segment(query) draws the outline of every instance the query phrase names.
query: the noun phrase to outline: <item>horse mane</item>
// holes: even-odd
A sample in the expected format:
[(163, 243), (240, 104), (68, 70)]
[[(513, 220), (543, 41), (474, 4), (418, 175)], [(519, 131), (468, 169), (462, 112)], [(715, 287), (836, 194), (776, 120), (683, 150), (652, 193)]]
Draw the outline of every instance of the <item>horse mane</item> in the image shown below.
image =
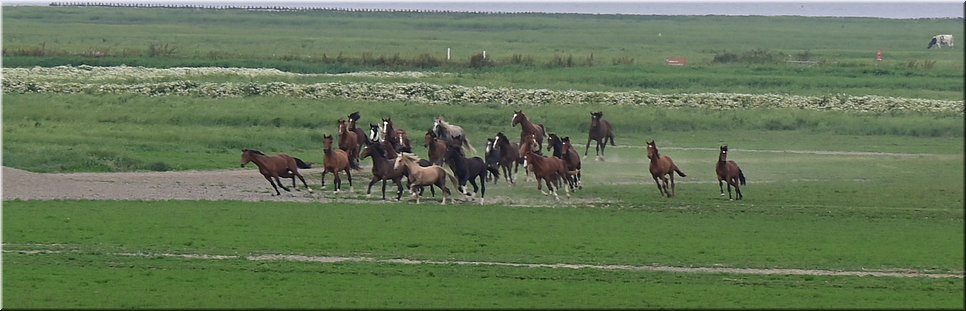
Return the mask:
[(266, 155), (260, 151), (252, 149), (245, 149), (259, 155)]
[(347, 116), (353, 121), (358, 121), (361, 117), (361, 116), (357, 110), (356, 112), (351, 113)]

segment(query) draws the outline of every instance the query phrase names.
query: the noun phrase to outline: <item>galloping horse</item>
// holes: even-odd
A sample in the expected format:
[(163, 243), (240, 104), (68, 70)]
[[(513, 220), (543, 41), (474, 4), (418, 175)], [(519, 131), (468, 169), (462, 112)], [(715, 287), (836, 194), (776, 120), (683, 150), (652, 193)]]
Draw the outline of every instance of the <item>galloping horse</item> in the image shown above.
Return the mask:
[(582, 187), (580, 183), (580, 172), (581, 166), (580, 157), (570, 143), (569, 137), (562, 139), (556, 134), (552, 133), (548, 135), (548, 145), (547, 150), (553, 150), (553, 156), (562, 159), (571, 177), (572, 184), (572, 188)]
[[(499, 170), (486, 166), (484, 162), (480, 157), (466, 158), (464, 155), (460, 136), (455, 136), (453, 140), (447, 143), (444, 159), (457, 179), (460, 192), (466, 195), (471, 195), (466, 189), (466, 185), (467, 181), (474, 186), (474, 194), (479, 191), (481, 206), (484, 202), (485, 192), (485, 181), (488, 171), (499, 177)], [(480, 184), (475, 183), (478, 177)]]
[[(514, 176), (517, 172), (520, 165), (524, 160), (520, 153), (520, 146), (515, 143), (511, 143), (506, 136), (502, 132), (498, 132), (493, 143), (494, 147), (500, 154), (500, 158), (499, 165), (503, 168), (504, 176), (510, 184), (515, 184)], [(524, 169), (526, 172), (526, 167)]]
[(421, 191), (417, 191), (417, 187), (433, 185), (442, 189), (444, 193), (442, 204), (445, 204), (447, 197), (452, 194), (445, 184), (445, 179), (448, 177), (452, 183), (457, 184), (455, 177), (446, 172), (442, 167), (436, 165), (432, 165), (428, 167), (423, 167), (417, 164), (418, 158), (415, 154), (409, 153), (400, 153), (396, 159), (394, 164), (394, 168), (398, 168), (405, 167), (411, 180), (410, 189), (412, 195), (416, 197), (416, 202), (418, 205), (421, 195)]
[[(670, 157), (660, 155), (653, 140), (647, 143), (647, 156), (650, 160), (649, 170), (662, 195), (662, 196), (673, 197), (675, 192), (674, 187), (674, 177), (673, 173), (677, 173), (680, 177), (686, 177), (686, 175), (675, 165)], [(668, 178), (664, 176), (670, 176), (670, 193), (668, 190)]]
[(340, 149), (346, 152), (350, 163), (350, 167), (357, 170), (361, 169), (358, 163), (359, 159), (360, 145), (360, 139), (355, 132), (348, 130), (348, 124), (344, 119), (339, 119), (338, 122), (339, 144), (338, 145)]
[(448, 142), (453, 140), (457, 137), (460, 137), (462, 146), (472, 153), (476, 153), (476, 151), (468, 141), (466, 136), (462, 127), (448, 123), (441, 117), (437, 117), (434, 121), (432, 129), (436, 136)]
[(393, 144), (396, 150), (400, 152), (412, 152), (410, 141), (406, 135), (406, 131), (402, 129), (395, 129), (392, 122), (391, 118), (383, 118), (383, 125), (381, 128), (381, 133), (382, 139), (386, 140), (390, 140)]
[[(484, 162), (488, 168), (499, 169), (500, 161), (502, 155), (500, 151), (494, 147), (495, 138), (487, 138), (487, 142), (485, 151), (484, 156)], [(495, 175), (491, 178), (494, 183), (498, 183), (498, 176)], [(487, 176), (488, 180), (492, 177)]]
[(560, 179), (564, 179), (568, 186), (565, 190), (569, 198), (572, 183), (564, 163), (559, 158), (553, 157), (545, 157), (536, 153), (535, 151), (538, 144), (534, 134), (529, 134), (521, 147), (520, 152), (524, 155), (527, 165), (532, 170), (537, 181), (538, 188), (544, 195), (548, 194), (542, 190), (541, 179), (545, 182), (548, 188), (559, 202), (559, 197), (556, 190), (560, 188)]
[(375, 142), (369, 142), (361, 154), (361, 158), (372, 157), (373, 165), (371, 171), (373, 176), (368, 186), (366, 193), (367, 197), (371, 195), (371, 189), (374, 184), (381, 180), (382, 182), (382, 199), (385, 201), (386, 181), (391, 179), (397, 187), (397, 194), (396, 201), (400, 200), (403, 190), (401, 180), (405, 173), (405, 169), (394, 169), (394, 158), (386, 158), (386, 152), (381, 143)]
[(380, 142), (384, 141), (384, 137), (383, 137), (381, 129), (379, 125), (371, 124), (370, 122), (369, 126), (370, 126), (369, 134), (367, 137), (369, 141), (374, 142)]
[(437, 138), (436, 134), (431, 130), (428, 130), (424, 136), (424, 145), (428, 150), (428, 154), (429, 160), (432, 164), (439, 165), (443, 165), (443, 157), (446, 151), (446, 143), (443, 141)]
[(308, 187), (303, 177), (298, 171), (299, 168), (310, 169), (310, 165), (297, 158), (289, 156), (285, 154), (279, 154), (275, 156), (268, 156), (257, 150), (243, 149), (242, 152), (240, 166), (243, 167), (250, 162), (254, 162), (259, 169), (259, 171), (270, 183), (276, 192), (276, 195), (281, 195), (277, 187), (281, 187), (288, 192), (290, 189), (284, 186), (279, 178), (292, 178), (293, 185), (292, 187), (297, 189), (294, 177), (298, 177), (309, 192), (313, 191)]
[(596, 150), (597, 160), (602, 161), (607, 141), (609, 140), (612, 146), (616, 146), (614, 142), (614, 136), (611, 125), (608, 121), (603, 119), (603, 112), (591, 112), (591, 124), (589, 132), (589, 136), (585, 148), (585, 157), (586, 157), (589, 149), (589, 145), (592, 140), (596, 141)]
[(324, 157), (323, 161), (324, 165), (324, 170), (322, 173), (322, 180), (321, 187), (324, 187), (326, 173), (331, 172), (334, 174), (334, 192), (338, 193), (341, 188), (341, 179), (338, 172), (341, 171), (345, 171), (350, 185), (350, 193), (352, 190), (352, 181), (350, 169), (350, 162), (347, 154), (344, 150), (332, 148), (333, 139), (331, 135), (323, 135)]
[(524, 113), (521, 111), (515, 111), (511, 123), (511, 127), (515, 127), (517, 124), (521, 124), (521, 136), (519, 145), (522, 146), (528, 135), (532, 134), (536, 137), (537, 143), (537, 150), (542, 149), (542, 143), (545, 136), (546, 138), (546, 132), (544, 126), (541, 124), (535, 124), (530, 121)]
[(370, 142), (368, 135), (366, 135), (365, 131), (357, 126), (358, 121), (361, 117), (358, 111), (348, 114), (348, 129), (356, 134), (359, 140), (360, 149), (365, 146), (369, 144)]
[[(380, 144), (385, 153), (385, 157), (388, 159), (393, 160), (397, 158), (399, 154), (390, 140), (383, 140)], [(423, 167), (427, 167), (433, 165), (429, 160), (424, 159), (420, 159), (417, 163)], [(409, 175), (407, 171), (403, 169), (403, 174), (407, 179), (407, 191), (410, 187), (411, 183)], [(433, 197), (435, 197), (435, 191), (433, 187), (434, 186), (430, 186), (431, 192)], [(418, 187), (421, 195), (423, 191), (423, 187)]]
[(746, 180), (742, 171), (735, 161), (727, 160), (728, 146), (724, 145), (720, 147), (719, 159), (716, 164), (715, 169), (719, 183), (720, 196), (724, 196), (724, 191), (722, 187), (722, 180), (728, 183), (728, 193), (729, 199), (732, 199), (732, 193), (731, 189), (733, 185), (736, 192), (736, 199), (740, 201), (743, 197), (739, 185), (746, 185)]

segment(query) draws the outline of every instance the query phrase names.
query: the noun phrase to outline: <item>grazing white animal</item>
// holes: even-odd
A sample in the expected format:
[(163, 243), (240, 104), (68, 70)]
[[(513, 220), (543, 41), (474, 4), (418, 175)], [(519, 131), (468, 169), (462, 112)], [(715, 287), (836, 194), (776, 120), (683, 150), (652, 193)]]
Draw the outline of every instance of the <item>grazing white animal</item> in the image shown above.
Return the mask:
[(954, 47), (954, 40), (953, 35), (947, 34), (938, 34), (940, 35), (933, 36), (927, 48), (928, 49), (934, 46), (941, 48), (944, 46), (949, 47)]

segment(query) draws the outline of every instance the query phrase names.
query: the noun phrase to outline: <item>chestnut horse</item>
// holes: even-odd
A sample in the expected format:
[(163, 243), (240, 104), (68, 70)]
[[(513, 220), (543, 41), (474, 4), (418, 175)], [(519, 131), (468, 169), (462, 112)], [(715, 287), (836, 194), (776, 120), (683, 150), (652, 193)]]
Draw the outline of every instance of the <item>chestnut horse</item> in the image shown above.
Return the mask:
[(322, 173), (322, 180), (321, 187), (324, 187), (326, 173), (331, 172), (334, 174), (334, 192), (338, 193), (341, 189), (341, 179), (339, 175), (339, 171), (343, 171), (346, 173), (350, 187), (350, 193), (352, 190), (352, 181), (348, 156), (344, 150), (332, 148), (333, 139), (331, 135), (323, 135), (324, 157), (323, 161), (324, 170)]
[(292, 178), (293, 185), (292, 187), (297, 189), (294, 177), (298, 177), (309, 192), (313, 191), (308, 187), (303, 177), (298, 171), (299, 168), (307, 169), (311, 166), (297, 158), (289, 156), (285, 154), (280, 154), (273, 156), (268, 156), (257, 150), (243, 149), (242, 152), (240, 166), (243, 167), (250, 162), (254, 162), (259, 169), (259, 171), (270, 183), (276, 192), (276, 195), (281, 195), (277, 187), (281, 187), (288, 192), (290, 189), (284, 186), (279, 178)]
[[(498, 132), (493, 143), (494, 147), (500, 154), (499, 166), (502, 167), (505, 177), (510, 184), (515, 184), (514, 176), (518, 171), (520, 164), (524, 163), (524, 160), (520, 153), (520, 147), (518, 144), (510, 142), (503, 132)], [(526, 167), (524, 167), (525, 173), (526, 171)]]
[(541, 179), (545, 182), (548, 188), (559, 202), (559, 197), (556, 192), (560, 187), (560, 179), (564, 179), (567, 184), (567, 188), (564, 188), (569, 198), (572, 182), (563, 161), (555, 157), (545, 157), (536, 153), (535, 151), (538, 145), (535, 134), (529, 134), (521, 147), (520, 151), (524, 156), (527, 165), (534, 174), (537, 181), (538, 188), (544, 195), (548, 194), (542, 190)]
[(359, 165), (360, 139), (355, 132), (349, 130), (348, 122), (340, 118), (338, 122), (339, 144), (339, 148), (347, 153), (348, 158), (350, 162), (350, 168), (358, 170), (362, 168)]
[(348, 129), (356, 134), (359, 141), (360, 149), (367, 145), (371, 142), (368, 135), (366, 135), (365, 131), (357, 126), (358, 121), (361, 117), (358, 111), (348, 114)]
[(727, 160), (728, 148), (727, 144), (720, 147), (719, 159), (716, 164), (715, 169), (719, 183), (720, 196), (724, 196), (724, 191), (722, 187), (722, 181), (725, 181), (728, 185), (728, 192), (729, 200), (732, 199), (732, 193), (731, 188), (734, 186), (736, 194), (735, 200), (741, 200), (743, 197), (739, 185), (746, 185), (746, 180), (742, 171), (734, 160)]
[(536, 138), (537, 142), (536, 150), (542, 149), (543, 138), (547, 136), (543, 124), (535, 124), (530, 121), (524, 113), (521, 111), (515, 111), (511, 123), (511, 127), (515, 127), (517, 124), (521, 124), (521, 131), (520, 146), (523, 145), (527, 135), (533, 134)]
[[(653, 140), (647, 143), (647, 156), (650, 160), (649, 170), (662, 196), (670, 197), (674, 196), (675, 191), (674, 178), (673, 173), (677, 173), (680, 177), (686, 177), (686, 175), (675, 165), (670, 157), (660, 155)], [(668, 178), (666, 176), (670, 176), (670, 191), (668, 191)]]
[(446, 143), (443, 141), (437, 138), (437, 136), (432, 130), (428, 130), (424, 136), (424, 145), (428, 150), (428, 154), (429, 160), (432, 164), (439, 165), (443, 165), (443, 157), (446, 151)]
[(616, 146), (614, 143), (614, 136), (611, 125), (608, 121), (603, 119), (603, 112), (591, 112), (591, 124), (589, 132), (589, 136), (585, 148), (585, 156), (586, 158), (591, 140), (596, 141), (596, 150), (597, 160), (603, 161), (604, 151), (607, 141), (609, 140), (612, 146)]
[(387, 180), (391, 180), (397, 187), (397, 194), (396, 201), (400, 200), (403, 190), (401, 180), (405, 173), (405, 169), (393, 169), (395, 157), (387, 159), (386, 152), (381, 143), (373, 142), (368, 142), (366, 148), (362, 151), (361, 158), (363, 159), (371, 156), (373, 164), (371, 171), (373, 175), (366, 192), (368, 198), (371, 194), (371, 189), (373, 185), (379, 181), (382, 181), (382, 199), (385, 200), (386, 184)]
[(446, 172), (442, 167), (436, 165), (432, 165), (428, 167), (422, 167), (416, 162), (420, 160), (415, 154), (409, 153), (401, 153), (396, 158), (393, 168), (406, 168), (411, 181), (410, 188), (412, 195), (416, 197), (416, 202), (418, 205), (421, 195), (421, 191), (418, 191), (417, 187), (433, 185), (442, 189), (444, 193), (442, 204), (446, 203), (446, 197), (450, 196), (451, 192), (445, 184), (447, 176), (453, 184), (457, 184), (455, 177)]
[(547, 150), (553, 150), (553, 156), (562, 159), (571, 177), (572, 184), (572, 188), (579, 187), (580, 169), (581, 168), (580, 157), (575, 150), (569, 150), (573, 148), (569, 143), (569, 137), (565, 138), (568, 142), (565, 146), (564, 140), (554, 133), (548, 134), (548, 145)]
[(383, 118), (383, 125), (381, 128), (381, 138), (385, 140), (390, 140), (395, 148), (399, 152), (412, 152), (410, 141), (406, 135), (406, 131), (402, 129), (398, 129), (394, 128), (391, 118)]

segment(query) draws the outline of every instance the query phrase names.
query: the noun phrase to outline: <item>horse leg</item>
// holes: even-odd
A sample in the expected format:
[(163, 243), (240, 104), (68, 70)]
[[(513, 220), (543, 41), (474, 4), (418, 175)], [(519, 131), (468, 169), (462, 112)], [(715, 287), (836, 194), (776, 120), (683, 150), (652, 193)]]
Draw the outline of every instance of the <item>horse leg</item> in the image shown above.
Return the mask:
[[(720, 196), (724, 196), (723, 180), (719, 177), (718, 179), (719, 185)], [(730, 188), (730, 183), (729, 185), (729, 190)]]
[(291, 190), (283, 185), (284, 184), (280, 181), (280, 177), (276, 174), (277, 175), (273, 175), (273, 177), (278, 185), (280, 187), (288, 192), (292, 191)]
[(273, 188), (276, 192), (277, 193), (275, 194), (280, 196), (280, 193), (275, 183), (272, 179), (271, 176), (265, 176), (265, 178), (269, 181)]
[[(544, 195), (548, 195), (548, 193), (543, 190), (542, 187), (543, 184), (541, 183), (539, 178), (537, 178), (537, 186), (539, 191)], [(549, 188), (552, 190), (550, 187), (549, 180), (547, 183)]]
[(334, 193), (338, 193), (340, 191), (341, 185), (341, 181), (340, 176), (338, 171), (335, 171), (333, 172), (334, 176)]
[(732, 186), (733, 182), (730, 178), (727, 182), (727, 186), (728, 192), (729, 200), (732, 200)]
[[(551, 182), (550, 178), (544, 178), (545, 183), (547, 184), (548, 188), (553, 195), (554, 195), (556, 200), (560, 201), (559, 197), (557, 193), (557, 189), (559, 189), (559, 187), (555, 189), (553, 184), (557, 184), (560, 180), (556, 180), (552, 182)], [(538, 179), (538, 183), (539, 185), (539, 181)]]
[[(484, 204), (485, 190), (485, 182), (482, 181), (482, 177), (481, 179), (480, 190), (480, 204), (482, 205)], [(484, 172), (484, 174), (487, 174), (487, 172)], [(474, 186), (475, 188), (475, 183)]]
[(353, 192), (354, 190), (352, 183), (352, 177), (351, 175), (350, 168), (347, 167), (345, 170), (350, 187), (350, 192)]
[(658, 176), (653, 176), (653, 178), (662, 196), (664, 196), (665, 195), (664, 190)]
[(743, 195), (742, 194), (739, 186), (739, 182), (736, 177), (734, 181), (734, 183), (736, 194), (737, 200), (741, 200), (743, 199)]
[(382, 200), (386, 200), (385, 194), (387, 181), (386, 179), (382, 179)]
[(592, 137), (589, 136), (587, 142), (585, 146), (585, 152), (584, 159), (586, 159), (588, 153), (590, 142), (593, 140)]
[(397, 196), (396, 201), (400, 201), (401, 200), (401, 196), (403, 192), (403, 187), (401, 182), (401, 178), (395, 178), (397, 179), (393, 179), (393, 181), (397, 187)]
[[(296, 175), (301, 181), (307, 190), (311, 193), (312, 193), (312, 189), (308, 186), (303, 176), (299, 173), (295, 173), (295, 177)], [(294, 183), (294, 177), (293, 179), (293, 183)], [(294, 184), (293, 187), (294, 188), (295, 188)]]
[(325, 180), (325, 176), (328, 171), (327, 169), (325, 170), (323, 170), (321, 178), (320, 191), (324, 191)]
[(602, 156), (603, 154), (603, 147), (605, 144), (601, 142), (600, 138), (596, 141), (597, 143), (596, 149), (597, 153), (597, 158), (595, 158), (599, 161), (603, 161), (604, 160)]
[(675, 188), (674, 175), (673, 173), (669, 173), (670, 181), (670, 190), (671, 188), (670, 196), (674, 196), (675, 194)]
[(367, 198), (371, 197), (371, 189), (373, 185), (379, 181), (379, 177), (378, 177), (374, 175), (369, 183), (367, 188), (366, 195)]
[(605, 143), (607, 142), (606, 137), (605, 137), (600, 144), (600, 158), (602, 162), (604, 159), (605, 149), (607, 144)]

